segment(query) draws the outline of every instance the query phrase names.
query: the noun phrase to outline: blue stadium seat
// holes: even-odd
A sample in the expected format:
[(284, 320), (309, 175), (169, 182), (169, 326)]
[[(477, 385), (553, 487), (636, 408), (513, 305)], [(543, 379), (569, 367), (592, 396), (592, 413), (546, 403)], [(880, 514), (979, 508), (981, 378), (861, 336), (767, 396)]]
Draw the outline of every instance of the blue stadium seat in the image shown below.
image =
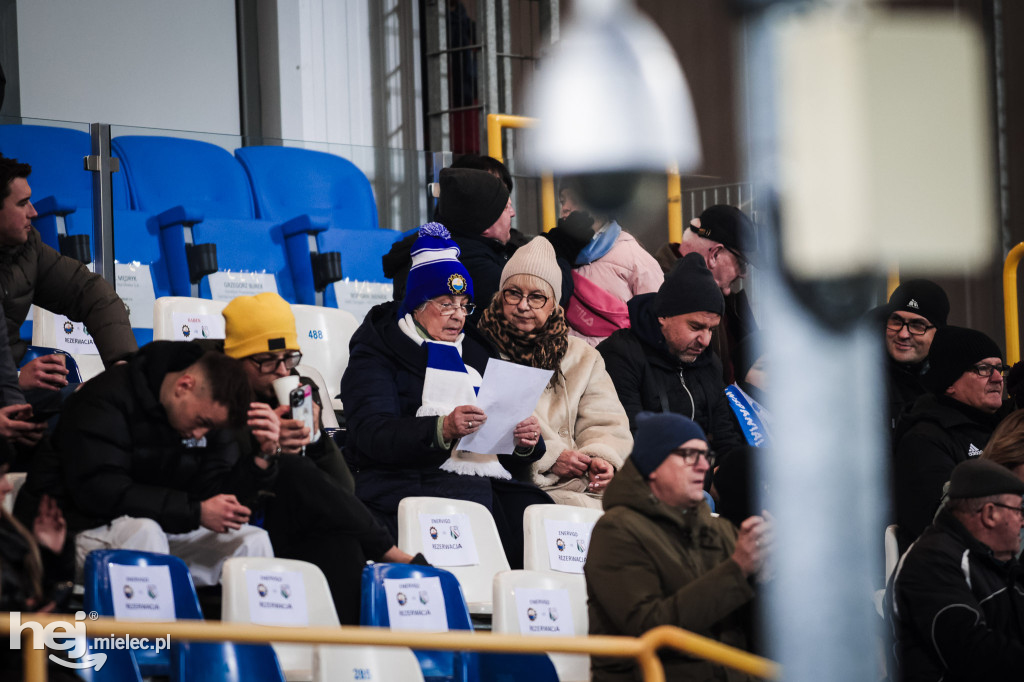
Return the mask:
[[(343, 278), (352, 280), (378, 282), (388, 281), (383, 274), (381, 258), (401, 235), (395, 231), (378, 229), (378, 215), (371, 185), (364, 173), (348, 160), (332, 154), (299, 148), (270, 146), (256, 146), (237, 149), (235, 154), (245, 169), (251, 182), (259, 217), (283, 222), (303, 213), (329, 226), (317, 236), (317, 248), (322, 253), (336, 251), (341, 254)], [(337, 306), (333, 288), (327, 288), (325, 303), (330, 306)]]
[[(267, 272), (275, 276), (278, 292), (289, 302), (312, 303), (316, 300), (307, 248), (305, 258), (287, 258), (285, 241), (308, 242), (308, 235), (322, 231), (326, 226), (301, 216), (289, 223), (257, 219), (253, 197), (246, 174), (237, 160), (226, 149), (204, 142), (176, 138), (141, 136), (120, 136), (113, 140), (112, 147), (127, 178), (132, 208), (155, 216), (162, 249), (169, 271), (171, 294), (187, 297), (191, 292), (185, 249), (185, 227), (191, 227), (194, 244), (213, 243), (218, 245), (218, 263), (220, 270)], [(208, 282), (204, 279), (200, 287), (200, 296), (211, 298)]]
[(373, 230), (378, 228), (377, 210), (371, 186), (365, 175), (351, 161), (332, 154), (299, 148), (274, 146), (255, 146), (236, 149), (235, 154), (245, 169), (252, 186), (259, 217), (277, 221), (286, 221), (297, 215), (307, 214), (328, 220), (329, 229)]
[(545, 655), (537, 655), (502, 653), (480, 652), (479, 659), (480, 682), (559, 682), (558, 674), (551, 660)]
[[(439, 577), (443, 593), (449, 630), (473, 630), (471, 618), (460, 586), (454, 575), (440, 568), (407, 564), (376, 563), (363, 568), (361, 602), (361, 625), (370, 626), (391, 627), (384, 584), (384, 580), (410, 580), (431, 577)], [(479, 677), (479, 663), (477, 654), (469, 652), (414, 650), (426, 681), (478, 682)]]
[(198, 643), (182, 642), (175, 646), (175, 654), (172, 658), (170, 682), (284, 682), (285, 678), (273, 649), (269, 645), (237, 644), (226, 642), (217, 643), (209, 642)]
[[(90, 135), (80, 130), (34, 125), (0, 125), (0, 153), (30, 164), (34, 168), (29, 179), (33, 194), (33, 202), (40, 215), (33, 221), (44, 242), (54, 248), (59, 249), (58, 217), (64, 217), (66, 235), (89, 235), (91, 254), (95, 251), (93, 240), (93, 174), (83, 169), (83, 157), (91, 153)], [(115, 256), (120, 263), (135, 261), (150, 265), (155, 297), (171, 294), (166, 267), (159, 250), (159, 235), (155, 223), (147, 228), (147, 214), (130, 210), (128, 190), (124, 172), (112, 173)], [(152, 340), (152, 330), (137, 328), (135, 332), (140, 345)], [(31, 323), (27, 322), (22, 335), (31, 338)]]

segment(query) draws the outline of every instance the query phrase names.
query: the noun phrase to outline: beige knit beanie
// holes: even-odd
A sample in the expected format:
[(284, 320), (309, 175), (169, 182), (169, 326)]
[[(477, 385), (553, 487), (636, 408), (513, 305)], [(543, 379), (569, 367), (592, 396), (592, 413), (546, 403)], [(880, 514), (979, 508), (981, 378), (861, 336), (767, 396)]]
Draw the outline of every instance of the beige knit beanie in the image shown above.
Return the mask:
[(539, 236), (533, 238), (525, 245), (516, 250), (503, 269), (501, 277), (501, 288), (504, 288), (506, 282), (513, 276), (523, 274), (535, 276), (548, 283), (554, 293), (554, 298), (556, 306), (561, 299), (562, 283), (562, 274), (556, 259), (555, 251), (549, 240), (544, 237)]

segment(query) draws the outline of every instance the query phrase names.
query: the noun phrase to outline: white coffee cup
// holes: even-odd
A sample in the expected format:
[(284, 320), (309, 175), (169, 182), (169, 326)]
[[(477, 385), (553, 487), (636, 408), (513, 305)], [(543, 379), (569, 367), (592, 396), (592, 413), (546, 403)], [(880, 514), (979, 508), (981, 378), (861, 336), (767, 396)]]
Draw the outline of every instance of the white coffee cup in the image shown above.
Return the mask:
[(279, 405), (290, 406), (290, 392), (300, 385), (300, 376), (289, 375), (274, 380), (272, 384)]

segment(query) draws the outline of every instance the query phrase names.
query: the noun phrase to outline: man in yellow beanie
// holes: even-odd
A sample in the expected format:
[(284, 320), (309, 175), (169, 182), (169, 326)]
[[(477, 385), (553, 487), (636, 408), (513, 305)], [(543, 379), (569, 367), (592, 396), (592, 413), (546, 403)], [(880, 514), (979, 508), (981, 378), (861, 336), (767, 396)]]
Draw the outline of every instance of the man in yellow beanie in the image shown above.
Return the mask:
[(354, 493), (354, 482), (337, 445), (321, 428), (319, 395), (313, 385), (315, 434), (300, 421), (289, 418), (290, 405), (279, 405), (272, 385), (275, 380), (293, 373), (301, 360), (294, 316), (288, 303), (275, 292), (234, 298), (224, 309), (225, 327), (224, 353), (241, 361), (256, 398), (249, 411), (250, 425), (261, 419), (276, 419), (280, 426), (278, 441), (271, 442), (255, 428), (237, 434), (241, 454), (258, 449), (262, 457), (278, 461), (278, 475), (253, 511), (269, 534), (276, 556), (308, 561), (320, 567), (328, 581), (342, 624), (358, 625), (361, 571), (367, 560), (408, 563), (413, 557), (398, 549), (388, 531), (378, 523)]

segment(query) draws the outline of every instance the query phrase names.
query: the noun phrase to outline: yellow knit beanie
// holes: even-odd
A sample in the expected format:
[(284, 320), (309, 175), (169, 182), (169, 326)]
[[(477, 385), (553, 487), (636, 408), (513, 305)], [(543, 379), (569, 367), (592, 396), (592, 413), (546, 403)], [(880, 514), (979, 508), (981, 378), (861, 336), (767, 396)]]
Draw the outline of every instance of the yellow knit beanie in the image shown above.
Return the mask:
[(261, 353), (300, 350), (297, 338), (295, 319), (288, 303), (276, 293), (266, 292), (251, 296), (240, 296), (233, 299), (222, 311), (225, 321), (225, 353), (229, 356), (238, 359)]

